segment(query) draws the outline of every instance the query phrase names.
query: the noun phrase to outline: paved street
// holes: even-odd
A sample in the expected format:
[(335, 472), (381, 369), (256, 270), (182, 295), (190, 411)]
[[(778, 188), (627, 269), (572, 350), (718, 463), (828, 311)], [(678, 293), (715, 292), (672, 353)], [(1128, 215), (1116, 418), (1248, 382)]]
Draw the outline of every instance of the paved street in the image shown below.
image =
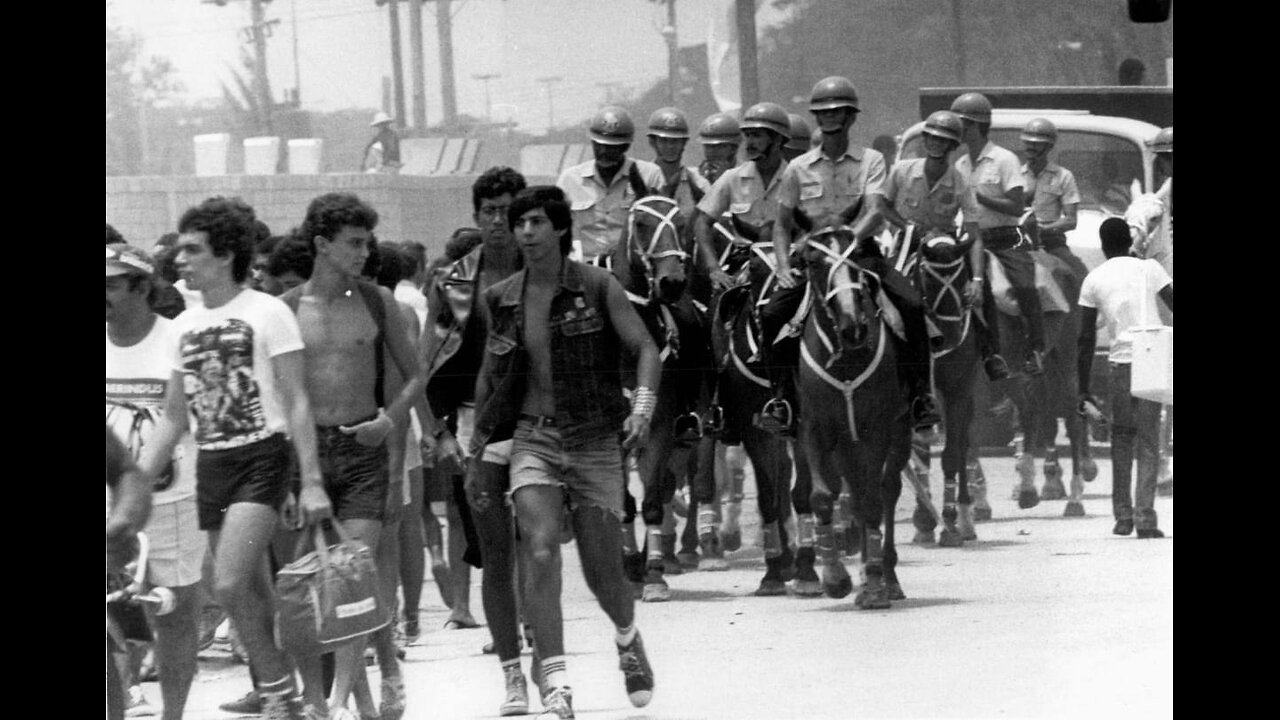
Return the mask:
[[(1021, 511), (1010, 497), (1016, 477), (1011, 457), (983, 458), (995, 520), (977, 525), (979, 540), (955, 549), (911, 545), (910, 511), (915, 498), (907, 488), (898, 507), (899, 575), (908, 599), (885, 611), (855, 611), (852, 594), (844, 599), (751, 596), (764, 571), (751, 476), (744, 511), (744, 548), (732, 554), (730, 571), (671, 576), (672, 602), (638, 605), (638, 618), (658, 681), (653, 702), (642, 710), (629, 706), (613, 649), (612, 628), (583, 583), (573, 546), (565, 546), (565, 629), (569, 677), (578, 718), (667, 720), (701, 718), (1165, 718), (1173, 715), (1173, 498), (1160, 496), (1155, 504), (1167, 539), (1142, 541), (1110, 535), (1110, 461), (1101, 458), (1099, 478), (1085, 488), (1086, 518), (1063, 518), (1061, 499)], [(447, 615), (428, 572), (422, 611), (423, 636), (404, 664), (409, 692), (408, 718), (494, 718), (502, 698), (502, 677), (496, 659), (481, 654), (488, 630), (442, 630)], [(218, 703), (240, 696), (248, 689), (247, 670), (217, 649), (204, 653), (186, 715), (197, 720), (234, 717), (216, 710)], [(473, 612), (483, 623), (478, 572), (473, 574)], [(942, 495), (937, 459), (931, 481), (936, 498)], [(159, 686), (146, 683), (147, 696), (158, 705)], [(857, 581), (857, 562), (845, 561)]]

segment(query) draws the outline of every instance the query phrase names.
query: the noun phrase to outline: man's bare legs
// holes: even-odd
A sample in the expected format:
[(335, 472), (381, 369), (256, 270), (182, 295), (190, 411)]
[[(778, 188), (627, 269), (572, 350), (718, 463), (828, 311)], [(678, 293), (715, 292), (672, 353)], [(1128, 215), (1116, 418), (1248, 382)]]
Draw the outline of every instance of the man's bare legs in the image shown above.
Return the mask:
[(175, 607), (170, 613), (155, 616), (156, 635), (155, 652), (157, 665), (160, 669), (160, 682), (163, 705), (162, 720), (181, 720), (188, 695), (197, 667), (200, 604), (197, 584), (171, 588), (175, 597)]
[(424, 531), (422, 512), (424, 493), (424, 481), (422, 468), (410, 470), (410, 504), (404, 508), (405, 513), (399, 528), (400, 542), (399, 573), (404, 600), (403, 616), (406, 622), (406, 634), (411, 643), (418, 635), (418, 612), (425, 572)]
[[(560, 487), (548, 485), (530, 485), (518, 488), (513, 495), (520, 536), (518, 547), (523, 558), (524, 610), (527, 622), (532, 625), (539, 656), (543, 659), (564, 657), (563, 618), (561, 605), (562, 567), (560, 547), (561, 515), (563, 511), (563, 492)], [(614, 548), (614, 563), (620, 565), (621, 530), (615, 525)], [(579, 546), (585, 542), (580, 536)]]
[(500, 662), (508, 662), (520, 656), (519, 619), (515, 582), (515, 550), (511, 508), (506, 505), (499, 490), (503, 484), (495, 476), (506, 476), (509, 466), (485, 462), (480, 462), (478, 468), (484, 476), (479, 484), (489, 492), (488, 505), (482, 509), (472, 506), (472, 514), (482, 546), (483, 563), (481, 596), (486, 619), (494, 644), (495, 651)]
[(449, 567), (451, 611), (448, 623), (456, 623), (463, 628), (478, 627), (470, 611), (470, 591), (471, 567), (463, 558), (467, 544), (459, 503), (452, 497), (445, 503), (448, 521), (448, 533), (447, 550)]
[(231, 505), (226, 511), (221, 529), (210, 532), (210, 545), (214, 553), (214, 595), (220, 605), (228, 614), (237, 628), (251, 666), (264, 686), (273, 685), (287, 679), (292, 682), (292, 667), (288, 656), (275, 645), (273, 625), (274, 595), (266, 565), (266, 552), (280, 519), (275, 508), (255, 503), (239, 502)]

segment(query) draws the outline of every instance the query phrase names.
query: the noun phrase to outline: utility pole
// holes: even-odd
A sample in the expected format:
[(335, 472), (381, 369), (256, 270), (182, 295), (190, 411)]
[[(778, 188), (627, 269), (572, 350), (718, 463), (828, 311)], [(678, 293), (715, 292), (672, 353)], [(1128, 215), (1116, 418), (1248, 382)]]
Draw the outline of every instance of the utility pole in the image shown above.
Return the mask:
[(404, 127), (406, 116), (404, 96), (404, 84), (400, 35), (400, 27), (398, 13), (398, 2), (394, 0), (387, 2), (387, 0), (380, 0), (388, 5), (391, 42), (392, 65), (394, 89), (395, 126)]
[(545, 85), (547, 96), (549, 117), (548, 124), (548, 131), (554, 128), (554, 112), (552, 94), (552, 85), (563, 81), (563, 76), (549, 76), (536, 79)]
[(736, 20), (739, 49), (739, 63), (741, 107), (746, 108), (757, 103), (759, 95), (755, 14), (755, 0), (735, 0), (737, 15)]
[(426, 115), (424, 51), (422, 28), (422, 0), (408, 0), (409, 10), (409, 32), (411, 56), (411, 76), (413, 107), (413, 125), (418, 134), (425, 134), (427, 127)]
[(667, 7), (667, 23), (662, 30), (662, 34), (668, 45), (668, 105), (675, 106), (678, 93), (678, 65), (679, 61), (678, 52), (678, 44), (676, 24), (676, 0), (665, 0)]
[(297, 0), (291, 0), (292, 45), (294, 67), (295, 73), (295, 83), (293, 95), (294, 104), (296, 108), (300, 108), (300, 73), (299, 54), (298, 31), (297, 16), (296, 12), (297, 4)]
[(953, 33), (954, 49), (953, 53), (957, 76), (958, 85), (963, 86), (967, 84), (963, 32), (963, 26), (962, 22), (963, 14), (960, 7), (960, 0), (951, 0), (951, 5), (953, 20)]
[(441, 70), (441, 91), (443, 104), (444, 122), (445, 127), (455, 127), (457, 123), (457, 109), (452, 38), (452, 21), (451, 0), (435, 0), (437, 8), (436, 18)]
[(492, 122), (489, 86), (489, 80), (501, 77), (501, 75), (496, 73), (489, 73), (487, 74), (473, 74), (472, 78), (483, 82), (485, 90), (485, 115), (486, 123), (491, 124)]
[(267, 71), (266, 46), (266, 35), (269, 23), (265, 20), (265, 10), (263, 6), (263, 0), (250, 0), (252, 25), (250, 31), (255, 52), (256, 76), (254, 85), (257, 90), (258, 102), (260, 108), (262, 125), (261, 129), (265, 134), (272, 135), (272, 95), (270, 89)]

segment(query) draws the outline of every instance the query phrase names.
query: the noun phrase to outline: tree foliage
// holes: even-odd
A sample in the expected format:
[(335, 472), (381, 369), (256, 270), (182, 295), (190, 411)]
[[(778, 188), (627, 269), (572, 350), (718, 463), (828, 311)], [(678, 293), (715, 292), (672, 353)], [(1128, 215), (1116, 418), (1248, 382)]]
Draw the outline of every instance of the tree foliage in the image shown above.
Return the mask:
[(162, 56), (143, 57), (141, 43), (137, 36), (118, 27), (106, 25), (106, 121), (107, 175), (132, 175), (143, 173), (143, 122), (157, 106), (176, 96), (183, 88), (169, 59)]

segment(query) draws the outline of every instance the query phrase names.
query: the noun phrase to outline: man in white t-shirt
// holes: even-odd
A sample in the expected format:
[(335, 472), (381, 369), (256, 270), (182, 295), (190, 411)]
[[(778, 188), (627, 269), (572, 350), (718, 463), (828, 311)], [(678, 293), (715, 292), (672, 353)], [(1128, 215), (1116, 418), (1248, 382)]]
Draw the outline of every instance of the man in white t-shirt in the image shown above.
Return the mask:
[[(1096, 327), (1100, 315), (1112, 339), (1109, 353), (1112, 426), (1113, 510), (1116, 522), (1113, 532), (1118, 535), (1130, 535), (1136, 525), (1138, 538), (1163, 538), (1154, 507), (1158, 469), (1158, 444), (1160, 404), (1131, 396), (1132, 328), (1160, 324), (1157, 297), (1173, 310), (1173, 281), (1157, 261), (1129, 256), (1132, 243), (1129, 228), (1123, 219), (1112, 217), (1103, 222), (1099, 231), (1106, 261), (1087, 275), (1082, 286), (1079, 303), (1082, 308), (1078, 363), (1078, 378), (1082, 412), (1097, 413), (1096, 402), (1089, 392), (1091, 367), (1096, 343)], [(1131, 475), (1135, 454), (1137, 463), (1136, 489), (1132, 488)]]
[[(106, 246), (106, 422), (135, 459), (150, 439), (163, 406), (165, 390), (170, 372), (173, 321), (156, 314), (150, 305), (155, 267), (147, 253), (138, 248), (122, 244)], [(147, 582), (173, 591), (177, 603), (171, 612), (154, 617), (157, 662), (165, 669), (161, 682), (165, 720), (180, 720), (196, 669), (198, 625), (197, 591), (206, 544), (196, 520), (195, 483), (195, 447), (190, 435), (185, 435), (168, 463), (154, 481), (151, 517), (145, 529), (149, 540)]]
[(169, 346), (170, 368), (164, 414), (139, 463), (144, 472), (159, 474), (188, 423), (188, 407), (195, 413), (196, 491), (199, 527), (208, 532), (214, 558), (215, 596), (234, 622), (259, 682), (258, 689), (266, 716), (302, 720), (303, 702), (293, 680), (294, 665), (273, 639), (272, 590), (265, 568), (265, 554), (280, 520), (279, 511), (286, 495), (290, 437), (297, 454), (301, 481), (297, 510), (304, 524), (322, 521), (334, 513), (319, 471), (314, 420), (304, 385), (303, 343), (294, 315), (280, 299), (245, 287), (253, 254), (254, 212), (242, 200), (216, 197), (187, 210), (180, 219), (176, 261), (179, 272), (190, 288), (202, 292), (203, 307), (191, 308), (174, 320), (174, 341)]

